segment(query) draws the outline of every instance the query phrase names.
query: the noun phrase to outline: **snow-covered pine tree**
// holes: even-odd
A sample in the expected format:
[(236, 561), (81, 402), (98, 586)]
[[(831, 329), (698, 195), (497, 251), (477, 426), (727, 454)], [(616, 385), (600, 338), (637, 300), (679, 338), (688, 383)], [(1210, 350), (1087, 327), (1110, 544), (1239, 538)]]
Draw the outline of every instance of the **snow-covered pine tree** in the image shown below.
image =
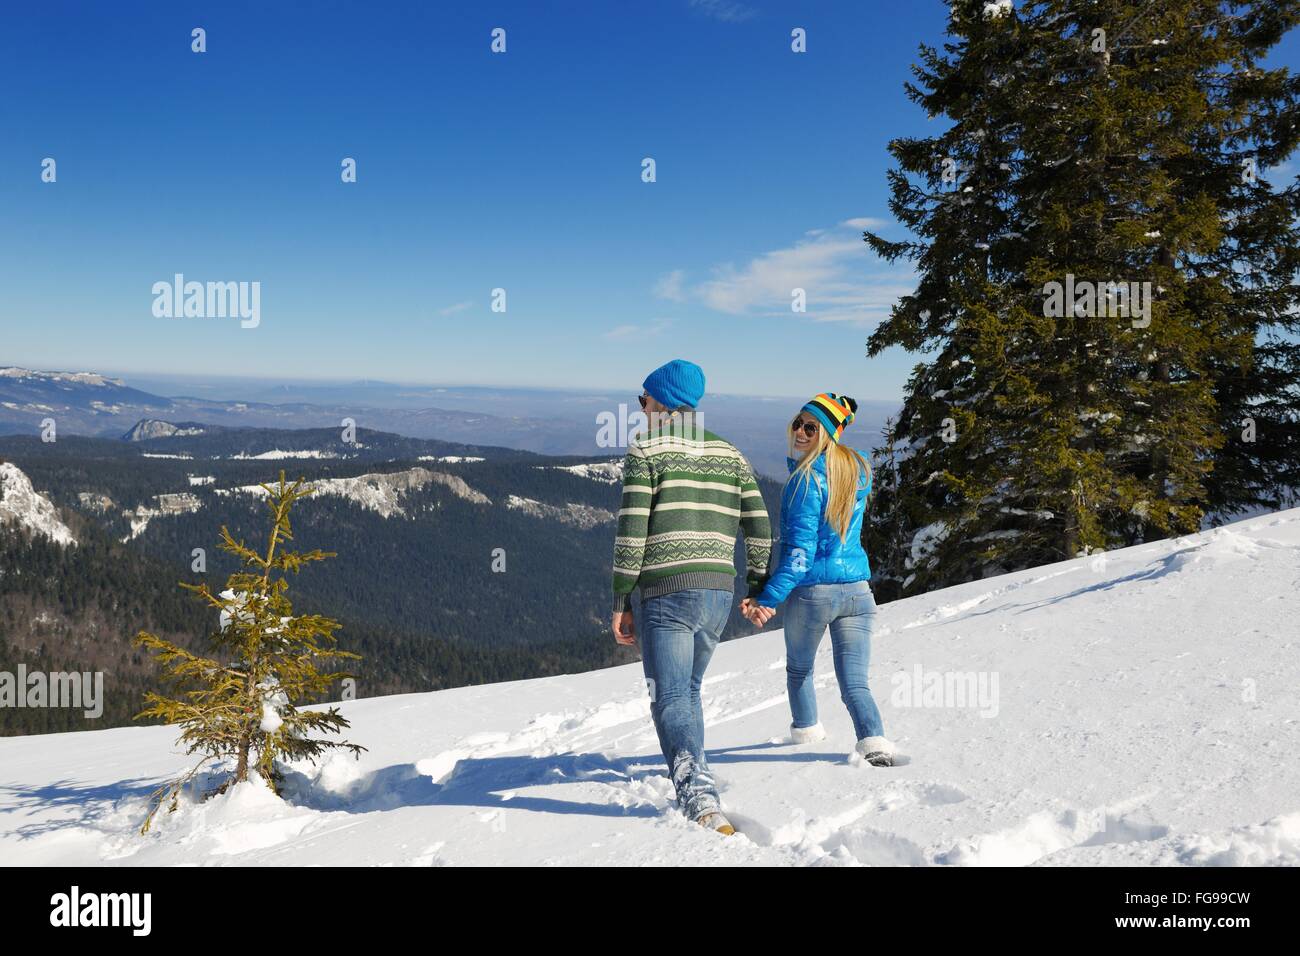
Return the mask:
[(883, 603), (901, 596), (903, 578), (897, 572), (905, 566), (907, 550), (910, 546), (905, 518), (901, 509), (895, 506), (898, 496), (898, 450), (894, 442), (895, 419), (887, 418), (882, 429), (883, 446), (876, 448), (874, 456), (877, 464), (873, 471), (871, 510), (878, 515), (878, 520), (864, 522), (863, 537), (873, 567), (872, 587), (875, 598)]
[[(1274, 232), (1262, 252), (1232, 234), (1244, 201), (1226, 171), (1238, 157), (1225, 147), (1225, 130), (1238, 130), (1257, 112), (1279, 118), (1240, 135), (1274, 160), (1295, 146), (1295, 81), (1277, 71), (1258, 84), (1237, 81), (1296, 18), (1296, 0), (1273, 5), (1209, 0), (1050, 2), (1024, 4), (950, 0), (949, 38), (942, 54), (924, 46), (908, 96), (952, 125), (935, 137), (892, 141), (891, 209), (915, 238), (894, 243), (867, 232), (871, 248), (888, 260), (913, 259), (921, 279), (868, 341), (872, 356), (893, 345), (934, 355), (914, 369), (893, 436), (898, 452), (894, 516), (878, 504), (873, 521), (903, 521), (909, 528), (903, 568), (885, 568), (909, 593), (1195, 529), (1212, 500), (1208, 476), (1225, 444), (1224, 376), (1255, 367), (1263, 355), (1257, 334), (1265, 323), (1294, 332), (1293, 296), (1295, 192), (1254, 197), (1252, 236), (1270, 216)], [(1281, 405), (1296, 387), (1294, 353), (1282, 353), (1272, 375), (1250, 378), (1241, 401), (1269, 394)], [(1267, 262), (1268, 310), (1262, 316), (1231, 263), (1255, 255)]]
[(1230, 40), (1231, 61), (1209, 77), (1211, 109), (1205, 115), (1196, 150), (1186, 154), (1175, 169), (1181, 196), (1212, 196), (1221, 217), (1220, 242), (1186, 264), (1189, 273), (1218, 282), (1209, 286), (1223, 303), (1230, 322), (1255, 337), (1249, 361), (1215, 368), (1215, 397), (1225, 438), (1207, 482), (1209, 514), (1215, 523), (1255, 507), (1274, 509), (1295, 504), (1300, 486), (1300, 284), (1300, 176), (1285, 182), (1273, 172), (1300, 145), (1300, 78), (1283, 68), (1266, 69), (1261, 64), (1267, 53), (1300, 18), (1295, 2), (1234, 4), (1220, 14), (1220, 27)]
[(313, 491), (300, 479), (290, 485), (282, 472), (276, 485), (262, 485), (273, 521), (264, 550), (254, 550), (222, 527), (220, 548), (238, 558), (244, 569), (230, 574), (223, 592), (215, 596), (206, 585), (181, 584), (219, 614), (219, 626), (211, 636), (214, 657), (202, 657), (148, 632), (140, 632), (135, 641), (154, 654), (176, 696), (147, 692), (141, 718), (157, 718), (181, 726), (180, 742), (189, 754), (202, 754), (202, 760), (179, 779), (159, 789), (141, 831), (146, 833), (159, 806), (170, 796), (170, 810), (175, 810), (181, 789), (206, 763), (234, 759), (234, 768), (214, 793), (246, 780), (253, 769), (277, 792), (282, 776), (277, 760), (316, 759), (327, 750), (342, 748), (358, 756), (365, 748), (345, 741), (313, 736), (318, 733), (334, 734), (350, 726), (336, 708), (301, 710), (296, 704), (318, 702), (347, 672), (322, 672), (318, 665), (328, 660), (359, 659), (358, 655), (336, 649), (334, 633), (341, 624), (321, 615), (294, 615), (288, 592), (288, 574), (297, 574), (303, 565), (335, 556), (324, 551), (294, 552), (284, 548), (293, 538), (290, 515), (293, 504)]
[(896, 139), (889, 147), (900, 167), (890, 173), (891, 209), (915, 238), (893, 243), (868, 232), (867, 241), (885, 259), (911, 258), (921, 273), (916, 292), (902, 299), (868, 345), (872, 355), (891, 345), (937, 354), (914, 369), (892, 437), (897, 463), (883, 462), (877, 480), (894, 489), (892, 506), (882, 497), (873, 509), (873, 532), (884, 521), (903, 528), (908, 547), (892, 551), (903, 567), (877, 560), (881, 574), (900, 580), (903, 593), (913, 593), (980, 576), (1013, 531), (1019, 554), (1036, 545), (1043, 555), (1051, 551), (1050, 533), (1032, 522), (1016, 520), (1012, 512), (1038, 511), (1031, 486), (1021, 489), (1004, 478), (1016, 464), (1012, 448), (1031, 437), (1035, 396), (1028, 372), (1040, 362), (1039, 347), (1049, 325), (1035, 312), (1023, 275), (1031, 246), (1017, 229), (1016, 166), (1023, 134), (1016, 82), (1025, 56), (1024, 39), (1002, 13), (986, 17), (983, 3), (954, 3), (945, 53), (924, 46), (907, 94), (933, 117), (948, 116), (953, 125), (935, 137)]

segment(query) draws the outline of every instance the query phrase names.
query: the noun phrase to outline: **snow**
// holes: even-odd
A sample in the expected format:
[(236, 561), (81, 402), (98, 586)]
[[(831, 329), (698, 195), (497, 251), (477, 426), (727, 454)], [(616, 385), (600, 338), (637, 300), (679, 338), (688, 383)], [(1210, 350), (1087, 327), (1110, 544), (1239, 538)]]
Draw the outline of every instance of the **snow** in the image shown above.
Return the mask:
[(72, 532), (60, 518), (57, 510), (51, 501), (35, 491), (27, 475), (11, 462), (0, 462), (0, 531), (7, 525), (16, 525), (29, 531), (43, 536), (60, 545), (71, 546), (78, 544)]
[[(318, 494), (346, 497), (386, 518), (396, 515), (405, 515), (400, 503), (407, 492), (421, 488), (430, 483), (442, 484), (457, 496), (476, 504), (491, 505), (491, 499), (470, 486), (460, 477), (418, 467), (391, 473), (369, 473), (354, 477), (319, 479), (308, 484)], [(227, 489), (214, 489), (217, 495), (247, 494), (265, 498), (266, 491), (262, 485), (250, 485)]]
[(911, 542), (907, 568), (915, 568), (922, 564), (950, 533), (950, 529), (944, 521), (938, 521), (920, 528), (914, 534)]
[(194, 513), (201, 509), (202, 501), (191, 493), (164, 493), (153, 497), (154, 506), (140, 505), (133, 511), (128, 510), (124, 512), (130, 523), (130, 533), (121, 540), (128, 541), (137, 538), (145, 532), (152, 519), (163, 516), (173, 516)]
[(121, 380), (109, 378), (95, 373), (85, 372), (76, 373), (36, 371), (18, 367), (2, 367), (0, 371), (0, 378), (33, 379), (49, 382), (71, 382), (79, 384), (95, 386), (124, 386)]
[(288, 696), (280, 689), (278, 682), (272, 678), (259, 684), (259, 689), (263, 691), (262, 710), (262, 718), (259, 725), (261, 731), (269, 734), (274, 733), (282, 727), (284, 722), (279, 709), (288, 706), (289, 702)]
[(603, 462), (585, 463), (568, 466), (537, 466), (541, 469), (551, 468), (603, 483), (612, 484), (617, 484), (621, 482), (623, 477), (623, 463), (621, 459)]
[(450, 455), (440, 456), (427, 455), (421, 456), (416, 460), (425, 461), (435, 461), (447, 463), (472, 463), (485, 461), (486, 460), (482, 457)]
[(617, 518), (613, 512), (593, 506), (570, 502), (560, 506), (551, 505), (532, 499), (511, 494), (507, 497), (506, 504), (507, 508), (520, 511), (533, 517), (554, 520), (573, 525), (585, 530), (606, 523), (613, 523)]
[(1011, 507), (999, 507), (999, 513), (1008, 514), (1019, 516), (1032, 516), (1044, 520), (1049, 520), (1054, 517), (1054, 513), (1046, 509), (1041, 509), (1032, 511)]
[(314, 449), (294, 450), (286, 450), (274, 449), (262, 453), (252, 454), (241, 452), (231, 456), (230, 460), (272, 460), (295, 459), (334, 459), (340, 456), (333, 452)]
[[(871, 683), (889, 735), (902, 754), (898, 767), (877, 769), (848, 759), (855, 743), (824, 643), (815, 674), (827, 740), (802, 746), (789, 745), (782, 635), (771, 631), (720, 645), (703, 687), (706, 740), (726, 810), (742, 833), (725, 839), (688, 823), (672, 807), (639, 665), (544, 679), (344, 702), (348, 739), (369, 748), (359, 761), (342, 754), (291, 771), (282, 800), (254, 781), (202, 803), (186, 796), (176, 814), (161, 813), (148, 837), (136, 834), (151, 789), (192, 763), (176, 749), (174, 728), (150, 727), (0, 739), (0, 860), (10, 865), (401, 865), (546, 864), (623, 865), (1300, 865), (1300, 727), (1294, 697), (1300, 674), (1294, 588), (1300, 577), (1300, 509), (1257, 517), (1212, 531), (978, 581), (881, 606), (874, 636)], [(907, 700), (918, 675), (987, 675), (998, 693), (995, 707)]]
[(199, 426), (181, 427), (166, 421), (157, 419), (143, 419), (135, 424), (123, 438), (128, 441), (136, 442), (169, 437), (185, 437), (205, 434), (205, 429)]
[(240, 591), (237, 596), (236, 592), (230, 589), (219, 592), (219, 598), (227, 602), (234, 602), (238, 609), (234, 614), (226, 607), (221, 610), (219, 616), (219, 629), (223, 632), (228, 629), (234, 616), (237, 615), (241, 621), (252, 621), (252, 615), (241, 610), (246, 604), (247, 592)]

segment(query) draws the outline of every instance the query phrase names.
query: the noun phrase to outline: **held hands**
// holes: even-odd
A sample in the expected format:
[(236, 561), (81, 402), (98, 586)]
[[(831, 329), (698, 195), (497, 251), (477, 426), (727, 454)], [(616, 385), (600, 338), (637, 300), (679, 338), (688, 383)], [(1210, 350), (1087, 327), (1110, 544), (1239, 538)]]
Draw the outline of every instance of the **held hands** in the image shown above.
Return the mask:
[(756, 627), (763, 627), (775, 614), (775, 609), (759, 605), (751, 598), (744, 598), (740, 605), (741, 613)]
[[(611, 622), (611, 626), (616, 642), (622, 645), (631, 646), (636, 645), (635, 624), (631, 609), (620, 612), (614, 612)], [(756, 604), (751, 598), (745, 598), (740, 605), (741, 613), (756, 627), (762, 627), (774, 617), (776, 610)]]

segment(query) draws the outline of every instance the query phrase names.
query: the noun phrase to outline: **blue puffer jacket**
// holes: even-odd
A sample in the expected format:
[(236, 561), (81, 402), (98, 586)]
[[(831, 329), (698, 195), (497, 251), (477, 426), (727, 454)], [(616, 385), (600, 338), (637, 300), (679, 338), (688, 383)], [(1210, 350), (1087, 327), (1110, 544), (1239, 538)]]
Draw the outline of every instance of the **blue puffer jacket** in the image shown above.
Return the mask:
[[(809, 482), (798, 479), (788, 481), (782, 494), (780, 557), (763, 591), (755, 600), (761, 606), (776, 607), (797, 587), (820, 584), (857, 582), (871, 578), (868, 557), (861, 543), (861, 529), (865, 507), (871, 488), (871, 476), (860, 477), (854, 510), (849, 530), (843, 543), (834, 527), (825, 518), (827, 480), (825, 454), (814, 462)], [(792, 474), (798, 462), (787, 457), (788, 467)]]

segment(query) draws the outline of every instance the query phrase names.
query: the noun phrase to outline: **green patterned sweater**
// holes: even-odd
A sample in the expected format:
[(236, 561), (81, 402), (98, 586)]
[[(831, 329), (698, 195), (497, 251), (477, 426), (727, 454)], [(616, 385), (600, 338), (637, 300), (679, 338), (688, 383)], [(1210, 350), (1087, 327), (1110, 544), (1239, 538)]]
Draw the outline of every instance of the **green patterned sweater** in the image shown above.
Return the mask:
[(626, 610), (631, 592), (640, 586), (642, 599), (690, 588), (733, 590), (735, 574), (734, 550), (738, 529), (745, 534), (748, 593), (757, 595), (766, 580), (771, 550), (771, 528), (766, 508), (749, 463), (733, 445), (713, 433), (691, 424), (693, 417), (687, 415), (685, 428), (679, 416), (675, 423), (632, 439), (624, 463), (623, 491), (613, 558), (614, 610)]

